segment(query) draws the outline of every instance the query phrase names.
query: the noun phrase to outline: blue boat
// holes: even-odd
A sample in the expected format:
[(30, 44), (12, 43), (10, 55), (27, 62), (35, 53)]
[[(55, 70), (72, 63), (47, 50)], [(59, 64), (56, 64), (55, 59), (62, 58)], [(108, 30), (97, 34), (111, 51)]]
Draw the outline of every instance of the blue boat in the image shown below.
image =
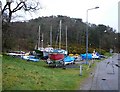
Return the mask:
[[(90, 53), (88, 53), (88, 60), (91, 60), (92, 58), (92, 54)], [(85, 60), (86, 58), (86, 54), (81, 54), (82, 60)]]
[(38, 62), (39, 60), (40, 59), (35, 56), (31, 55), (29, 56), (22, 56), (22, 59), (24, 59), (28, 61)]
[(75, 60), (75, 58), (74, 57), (66, 56), (63, 61), (64, 61), (65, 66), (67, 64), (73, 64)]

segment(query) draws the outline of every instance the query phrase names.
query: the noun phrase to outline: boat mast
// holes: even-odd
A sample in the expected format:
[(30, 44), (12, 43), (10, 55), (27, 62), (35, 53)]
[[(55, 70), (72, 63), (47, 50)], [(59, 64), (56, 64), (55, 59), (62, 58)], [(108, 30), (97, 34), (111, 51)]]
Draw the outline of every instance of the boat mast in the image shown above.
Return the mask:
[(52, 46), (52, 26), (51, 24), (50, 31), (50, 46)]
[(41, 42), (42, 40), (41, 46), (43, 49), (43, 32), (42, 35), (42, 39)]
[(66, 52), (67, 50), (67, 25), (66, 27)]
[(62, 20), (60, 20), (60, 27), (59, 34), (60, 32), (59, 37), (59, 49), (61, 49), (61, 28), (62, 24), (61, 26)]
[(40, 34), (41, 26), (39, 24), (39, 33), (38, 44), (38, 49), (40, 46)]
[(59, 28), (58, 30), (56, 40), (55, 44), (55, 48), (57, 48), (57, 43), (59, 38), (58, 37)]

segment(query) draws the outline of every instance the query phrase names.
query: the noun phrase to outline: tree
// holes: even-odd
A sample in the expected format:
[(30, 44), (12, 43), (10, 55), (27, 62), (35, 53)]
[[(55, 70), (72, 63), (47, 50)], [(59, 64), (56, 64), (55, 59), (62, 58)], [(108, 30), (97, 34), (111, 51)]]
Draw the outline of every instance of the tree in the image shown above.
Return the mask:
[(37, 10), (41, 9), (41, 7), (39, 1), (31, 0), (6, 0), (6, 4), (4, 6), (2, 10), (3, 20), (8, 23), (10, 22), (12, 17), (13, 13), (15, 13), (20, 10), (28, 11), (33, 12)]
[[(13, 29), (11, 28), (12, 26), (12, 21), (11, 23), (12, 17), (15, 15), (13, 14), (18, 14), (18, 11), (20, 11), (24, 13), (27, 12), (34, 12), (42, 8), (41, 7), (39, 0), (6, 0), (6, 2), (4, 6), (3, 4), (3, 9), (1, 10), (2, 18), (2, 39), (3, 37), (2, 43), (3, 51), (9, 50), (13, 47), (15, 47), (15, 40), (14, 42), (15, 37), (13, 35)], [(12, 43), (11, 41), (12, 39)], [(24, 11), (26, 12), (23, 12)]]

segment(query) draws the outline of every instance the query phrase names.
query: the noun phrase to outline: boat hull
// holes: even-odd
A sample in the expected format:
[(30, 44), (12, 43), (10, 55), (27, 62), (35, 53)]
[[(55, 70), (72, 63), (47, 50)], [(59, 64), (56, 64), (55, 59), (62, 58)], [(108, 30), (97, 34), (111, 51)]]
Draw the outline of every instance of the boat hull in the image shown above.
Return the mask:
[(50, 60), (59, 61), (59, 60), (63, 60), (64, 58), (64, 54), (61, 54), (56, 53), (52, 54), (49, 54), (49, 56)]

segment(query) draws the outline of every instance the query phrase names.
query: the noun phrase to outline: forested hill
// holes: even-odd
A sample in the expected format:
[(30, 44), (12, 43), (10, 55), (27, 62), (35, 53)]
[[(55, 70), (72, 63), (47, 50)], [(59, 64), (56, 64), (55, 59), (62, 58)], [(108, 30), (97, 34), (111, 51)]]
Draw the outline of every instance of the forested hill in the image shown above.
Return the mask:
[[(86, 23), (83, 22), (82, 19), (75, 18), (71, 18), (66, 16), (59, 15), (57, 16), (41, 17), (27, 21), (28, 22), (12, 22), (10, 26), (9, 25), (9, 30), (5, 30), (5, 29), (7, 26), (8, 25), (3, 25), (3, 49), (8, 49), (14, 50), (18, 49), (25, 50), (33, 50), (35, 46), (38, 42), (38, 37), (39, 27), (40, 25), (40, 30), (41, 36), (43, 33), (43, 46), (45, 47), (50, 44), (50, 31), (52, 26), (52, 43), (54, 47), (56, 43), (57, 45), (59, 40), (58, 38), (57, 40), (57, 35), (59, 35), (60, 24), (60, 20), (62, 20), (61, 32), (62, 38), (61, 40), (62, 44), (62, 48), (65, 48), (66, 34), (65, 35), (66, 27), (67, 25), (67, 33), (68, 45), (69, 49), (73, 50), (77, 50), (78, 46), (80, 48), (84, 47), (83, 52), (85, 51), (86, 35), (85, 30), (86, 32)], [(102, 24), (98, 25), (92, 24), (90, 24), (88, 25), (89, 29), (89, 47), (92, 48), (99, 48), (107, 50), (111, 48), (117, 48), (118, 44), (119, 44), (117, 39), (118, 33), (115, 33), (115, 30), (112, 28), (108, 26)]]

